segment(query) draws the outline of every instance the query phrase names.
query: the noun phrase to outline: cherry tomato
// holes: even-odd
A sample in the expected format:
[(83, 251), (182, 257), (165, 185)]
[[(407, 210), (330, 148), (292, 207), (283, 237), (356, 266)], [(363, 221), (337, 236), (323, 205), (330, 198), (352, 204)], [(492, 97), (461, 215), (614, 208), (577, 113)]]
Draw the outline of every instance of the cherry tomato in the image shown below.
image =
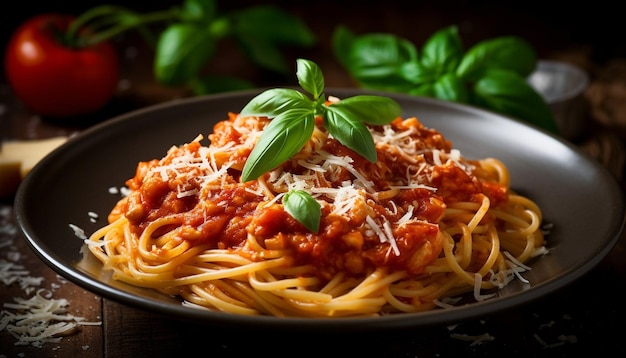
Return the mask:
[(42, 14), (27, 20), (14, 32), (8, 44), (5, 56), (5, 69), (8, 80), (17, 97), (29, 108), (39, 114), (52, 117), (68, 117), (90, 113), (104, 106), (114, 95), (119, 79), (119, 65), (116, 51), (112, 44), (105, 41), (92, 46), (80, 48), (71, 48), (63, 44), (59, 37), (67, 28), (74, 18), (61, 14)]

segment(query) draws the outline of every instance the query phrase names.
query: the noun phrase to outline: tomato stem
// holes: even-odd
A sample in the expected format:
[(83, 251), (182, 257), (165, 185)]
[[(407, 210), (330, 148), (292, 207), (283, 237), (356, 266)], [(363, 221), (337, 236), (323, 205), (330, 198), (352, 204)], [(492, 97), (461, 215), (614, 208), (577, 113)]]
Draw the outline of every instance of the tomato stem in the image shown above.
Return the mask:
[(152, 23), (162, 22), (177, 19), (181, 16), (178, 8), (174, 8), (167, 10), (141, 14), (124, 7), (109, 5), (101, 5), (88, 10), (75, 19), (70, 25), (67, 30), (64, 37), (64, 41), (67, 46), (74, 48), (88, 47), (111, 38), (133, 28), (140, 28), (140, 30), (146, 31), (144, 25)]

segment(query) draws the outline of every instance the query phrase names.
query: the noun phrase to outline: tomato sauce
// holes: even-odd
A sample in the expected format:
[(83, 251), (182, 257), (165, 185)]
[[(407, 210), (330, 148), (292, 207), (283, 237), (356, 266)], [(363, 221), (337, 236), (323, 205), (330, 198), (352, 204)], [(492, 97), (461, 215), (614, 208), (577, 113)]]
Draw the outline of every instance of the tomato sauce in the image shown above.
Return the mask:
[[(201, 145), (196, 141), (172, 150), (162, 161), (155, 160), (139, 164), (134, 178), (126, 181), (132, 193), (119, 203), (113, 212), (127, 217), (138, 235), (153, 221), (166, 216), (175, 217), (175, 223), (156, 232), (155, 236), (179, 227), (181, 239), (187, 240), (193, 245), (203, 244), (215, 248), (236, 250), (256, 260), (259, 255), (246, 249), (246, 241), (251, 234), (260, 245), (271, 250), (288, 250), (297, 264), (314, 264), (320, 277), (330, 278), (338, 272), (361, 275), (378, 267), (386, 267), (392, 270), (405, 270), (412, 274), (418, 274), (441, 254), (443, 241), (438, 224), (443, 218), (448, 203), (467, 201), (479, 202), (479, 196), (485, 194), (495, 204), (505, 201), (508, 194), (506, 186), (478, 179), (464, 168), (451, 164), (434, 165), (433, 155), (425, 154), (422, 159), (429, 163), (424, 173), (429, 179), (424, 187), (404, 188), (390, 198), (378, 200), (373, 197), (366, 202), (357, 202), (352, 210), (372, 213), (377, 225), (382, 228), (386, 222), (391, 224), (393, 242), (383, 237), (366, 220), (365, 215), (344, 216), (331, 213), (331, 205), (322, 205), (321, 225), (317, 233), (312, 233), (285, 211), (280, 201), (259, 207), (259, 203), (268, 201), (259, 191), (260, 184), (256, 181), (240, 183), (238, 170), (229, 170), (222, 186), (209, 189), (203, 187), (201, 177), (206, 174), (196, 168), (184, 168), (186, 175), (165, 178), (161, 175), (149, 175), (150, 170), (169, 164), (181, 152), (197, 156)], [(335, 140), (328, 139), (324, 145), (324, 150), (337, 156), (346, 156), (354, 159), (352, 164), (381, 190), (391, 190), (392, 184), (411, 170), (411, 163), (401, 160), (383, 145), (377, 147), (379, 159), (377, 163), (369, 162)], [(391, 123), (397, 131), (414, 127), (422, 149), (435, 148), (448, 152), (451, 146), (437, 131), (426, 129), (417, 120), (409, 120)], [(223, 145), (231, 141), (244, 141), (243, 135), (230, 124), (238, 119), (235, 115), (215, 126), (211, 142)], [(327, 178), (329, 184), (338, 187), (342, 182), (355, 179), (348, 170), (335, 172), (332, 180)], [(239, 149), (230, 154), (234, 162), (241, 163), (250, 150)], [(411, 216), (410, 220), (397, 224), (407, 213)], [(181, 195), (181, 190), (194, 195)]]

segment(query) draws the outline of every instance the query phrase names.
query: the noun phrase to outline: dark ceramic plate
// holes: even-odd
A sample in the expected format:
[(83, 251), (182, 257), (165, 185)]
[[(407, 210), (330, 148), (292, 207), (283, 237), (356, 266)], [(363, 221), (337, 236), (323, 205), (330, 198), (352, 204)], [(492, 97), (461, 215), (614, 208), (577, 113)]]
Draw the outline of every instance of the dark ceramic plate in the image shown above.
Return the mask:
[[(226, 118), (228, 112), (238, 112), (259, 90), (179, 100), (139, 110), (104, 122), (83, 132), (49, 154), (27, 176), (18, 191), (15, 203), (16, 217), (29, 245), (42, 260), (58, 273), (73, 282), (106, 298), (174, 318), (223, 326), (240, 327), (253, 325), (264, 328), (356, 331), (371, 329), (412, 327), (449, 324), (484, 316), (536, 300), (574, 281), (601, 261), (617, 241), (623, 227), (624, 197), (616, 182), (600, 164), (573, 145), (530, 126), (493, 113), (452, 103), (410, 96), (392, 95), (403, 107), (404, 117), (416, 116), (426, 125), (440, 131), (466, 157), (476, 159), (491, 156), (501, 159), (510, 169), (513, 189), (535, 200), (543, 210), (545, 220), (555, 226), (547, 239), (550, 254), (531, 262), (532, 269), (523, 275), (531, 284), (526, 287), (516, 280), (503, 289), (495, 298), (450, 309), (441, 309), (422, 313), (392, 315), (373, 318), (334, 318), (330, 319), (251, 317), (196, 309), (181, 305), (179, 300), (144, 289), (111, 280), (108, 275), (100, 271), (101, 264), (89, 255), (82, 256), (83, 243), (70, 229), (69, 224), (77, 225), (88, 234), (105, 224), (106, 216), (119, 197), (108, 192), (109, 187), (122, 187), (125, 180), (133, 176), (137, 162), (162, 157), (170, 146), (188, 142), (198, 135), (210, 133), (215, 122)], [(346, 89), (327, 89), (326, 94), (343, 98), (364, 92)], [(96, 212), (100, 218), (94, 222), (90, 220), (89, 212)]]

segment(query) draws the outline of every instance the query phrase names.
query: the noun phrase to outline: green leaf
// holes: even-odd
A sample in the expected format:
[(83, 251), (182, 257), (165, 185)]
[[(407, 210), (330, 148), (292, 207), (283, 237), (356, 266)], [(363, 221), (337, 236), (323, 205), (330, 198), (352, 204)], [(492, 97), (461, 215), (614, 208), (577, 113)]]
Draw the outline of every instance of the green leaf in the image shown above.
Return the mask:
[(215, 0), (183, 0), (182, 12), (181, 17), (186, 21), (199, 21), (208, 22), (212, 20), (215, 16), (216, 12), (216, 7)]
[(326, 107), (323, 92), (324, 83), (321, 71), (315, 63), (307, 60), (299, 60), (297, 75), (301, 85), (318, 98), (311, 100), (300, 92), (292, 89), (273, 89), (267, 90), (256, 96), (240, 111), (240, 115), (247, 116), (254, 115), (274, 118), (265, 128), (247, 160), (242, 173), (242, 181), (252, 180), (288, 160), (300, 151), (313, 134), (316, 116), (321, 116), (328, 132), (344, 145), (371, 161), (376, 162), (376, 151), (372, 136), (365, 123), (380, 124), (388, 123), (399, 116), (401, 112), (400, 105), (390, 98), (378, 96), (365, 95), (347, 98)]
[(390, 98), (386, 97), (370, 95), (359, 95), (357, 96), (349, 97), (333, 104), (329, 105), (327, 111), (338, 111), (359, 121), (376, 125), (381, 125), (389, 123), (398, 117), (402, 115), (402, 110), (399, 104)]
[(275, 168), (295, 155), (310, 139), (314, 130), (315, 120), (312, 109), (292, 108), (284, 111), (276, 116), (265, 128), (261, 136), (255, 145), (244, 166), (241, 179), (244, 182), (256, 179), (263, 174)]
[[(347, 69), (352, 77), (363, 86), (367, 88), (383, 90), (391, 90), (406, 87), (411, 84), (406, 82), (400, 73), (404, 63), (413, 61), (417, 61), (417, 51), (414, 45), (408, 41), (389, 34), (374, 33), (357, 36), (353, 36), (342, 29), (340, 33), (336, 35), (334, 48), (338, 57), (340, 56), (343, 62), (348, 63)], [(341, 49), (341, 46), (351, 46), (347, 49)]]
[(306, 227), (309, 230), (314, 233), (318, 233), (321, 216), (321, 205), (308, 193), (303, 190), (291, 190), (285, 194), (282, 200), (285, 208), (285, 211)]
[(289, 68), (281, 52), (280, 45), (292, 45), (302, 47), (312, 46), (316, 41), (315, 36), (301, 20), (271, 5), (257, 6), (234, 12), (231, 15), (232, 35), (250, 59), (260, 67), (282, 74), (288, 74)]
[(408, 91), (408, 94), (417, 96), (432, 97), (436, 97), (435, 94), (434, 87), (434, 83), (425, 83), (412, 88)]
[(326, 112), (326, 116), (324, 119), (324, 123), (329, 133), (345, 146), (351, 149), (371, 162), (376, 162), (377, 156), (373, 139), (371, 134), (365, 124), (355, 117), (349, 108), (331, 105)]
[(534, 50), (529, 43), (520, 38), (512, 36), (505, 36), (479, 42), (467, 51), (456, 71), (457, 75), (465, 80), (474, 81), (481, 77), (483, 73), (491, 69), (503, 69), (512, 71), (523, 77), (527, 77), (536, 67), (537, 56)]
[(418, 61), (411, 61), (403, 64), (400, 69), (400, 74), (402, 78), (411, 83), (411, 87), (421, 84), (426, 83), (433, 82), (437, 80), (438, 74), (433, 71), (428, 69)]
[(526, 121), (556, 134), (558, 133), (558, 128), (552, 110), (542, 97), (526, 82), (525, 78), (511, 71), (494, 69), (487, 72), (486, 75), (477, 82), (473, 90), (475, 103), (486, 108), (518, 118)]
[(296, 74), (301, 87), (312, 95), (315, 100), (323, 94), (324, 88), (324, 80), (322, 72), (318, 65), (310, 60), (302, 59), (297, 59), (297, 70)]
[(262, 68), (281, 74), (286, 74), (289, 72), (289, 68), (278, 46), (275, 45), (268, 41), (261, 38), (253, 33), (241, 33), (236, 36), (238, 43), (242, 50), (252, 62)]
[(439, 74), (444, 74), (455, 70), (463, 56), (463, 46), (456, 26), (449, 26), (434, 33), (424, 44), (420, 61), (424, 67)]
[[(537, 60), (535, 51), (524, 39), (513, 36), (506, 36), (485, 40), (476, 44), (463, 54), (463, 44), (455, 25), (440, 29), (427, 39), (421, 50), (421, 59), (413, 45), (391, 34), (375, 33), (358, 36), (342, 26), (337, 28), (333, 36), (333, 50), (340, 63), (344, 66), (352, 78), (363, 88), (438, 98), (444, 100), (471, 104), (530, 121), (554, 132), (556, 126), (553, 113), (540, 95), (525, 82), (525, 78), (535, 69)], [(502, 70), (517, 74), (517, 78), (512, 79), (508, 76), (491, 74), (492, 70)], [(514, 86), (507, 89), (507, 85)]]
[(377, 67), (385, 67), (393, 70), (392, 72), (405, 62), (417, 60), (417, 50), (413, 44), (406, 40), (391, 34), (377, 33), (372, 33), (356, 37), (351, 48), (350, 59), (354, 67), (364, 70), (368, 68)]
[(215, 48), (215, 42), (212, 36), (209, 28), (193, 23), (177, 23), (171, 25), (162, 32), (159, 38), (156, 50), (154, 66), (154, 71), (156, 79), (161, 83), (167, 85), (183, 85), (188, 81), (196, 77), (208, 60), (213, 55)]
[(346, 27), (342, 25), (338, 25), (335, 29), (332, 35), (331, 41), (334, 55), (341, 65), (346, 68), (349, 68), (351, 64), (350, 57), (351, 49), (356, 38), (355, 34)]
[(384, 77), (367, 78), (363, 78), (356, 80), (360, 88), (385, 92), (407, 93), (414, 85), (407, 81), (399, 80), (397, 78), (393, 78), (389, 76), (382, 76)]
[(267, 90), (256, 96), (240, 111), (240, 114), (244, 116), (266, 116), (270, 118), (273, 118), (290, 109), (295, 108), (303, 108), (313, 112), (313, 102), (302, 93), (293, 89), (277, 88)]
[(467, 88), (461, 79), (457, 77), (454, 73), (448, 73), (435, 82), (432, 87), (434, 96), (437, 98), (449, 101), (464, 103), (469, 103), (470, 100)]

